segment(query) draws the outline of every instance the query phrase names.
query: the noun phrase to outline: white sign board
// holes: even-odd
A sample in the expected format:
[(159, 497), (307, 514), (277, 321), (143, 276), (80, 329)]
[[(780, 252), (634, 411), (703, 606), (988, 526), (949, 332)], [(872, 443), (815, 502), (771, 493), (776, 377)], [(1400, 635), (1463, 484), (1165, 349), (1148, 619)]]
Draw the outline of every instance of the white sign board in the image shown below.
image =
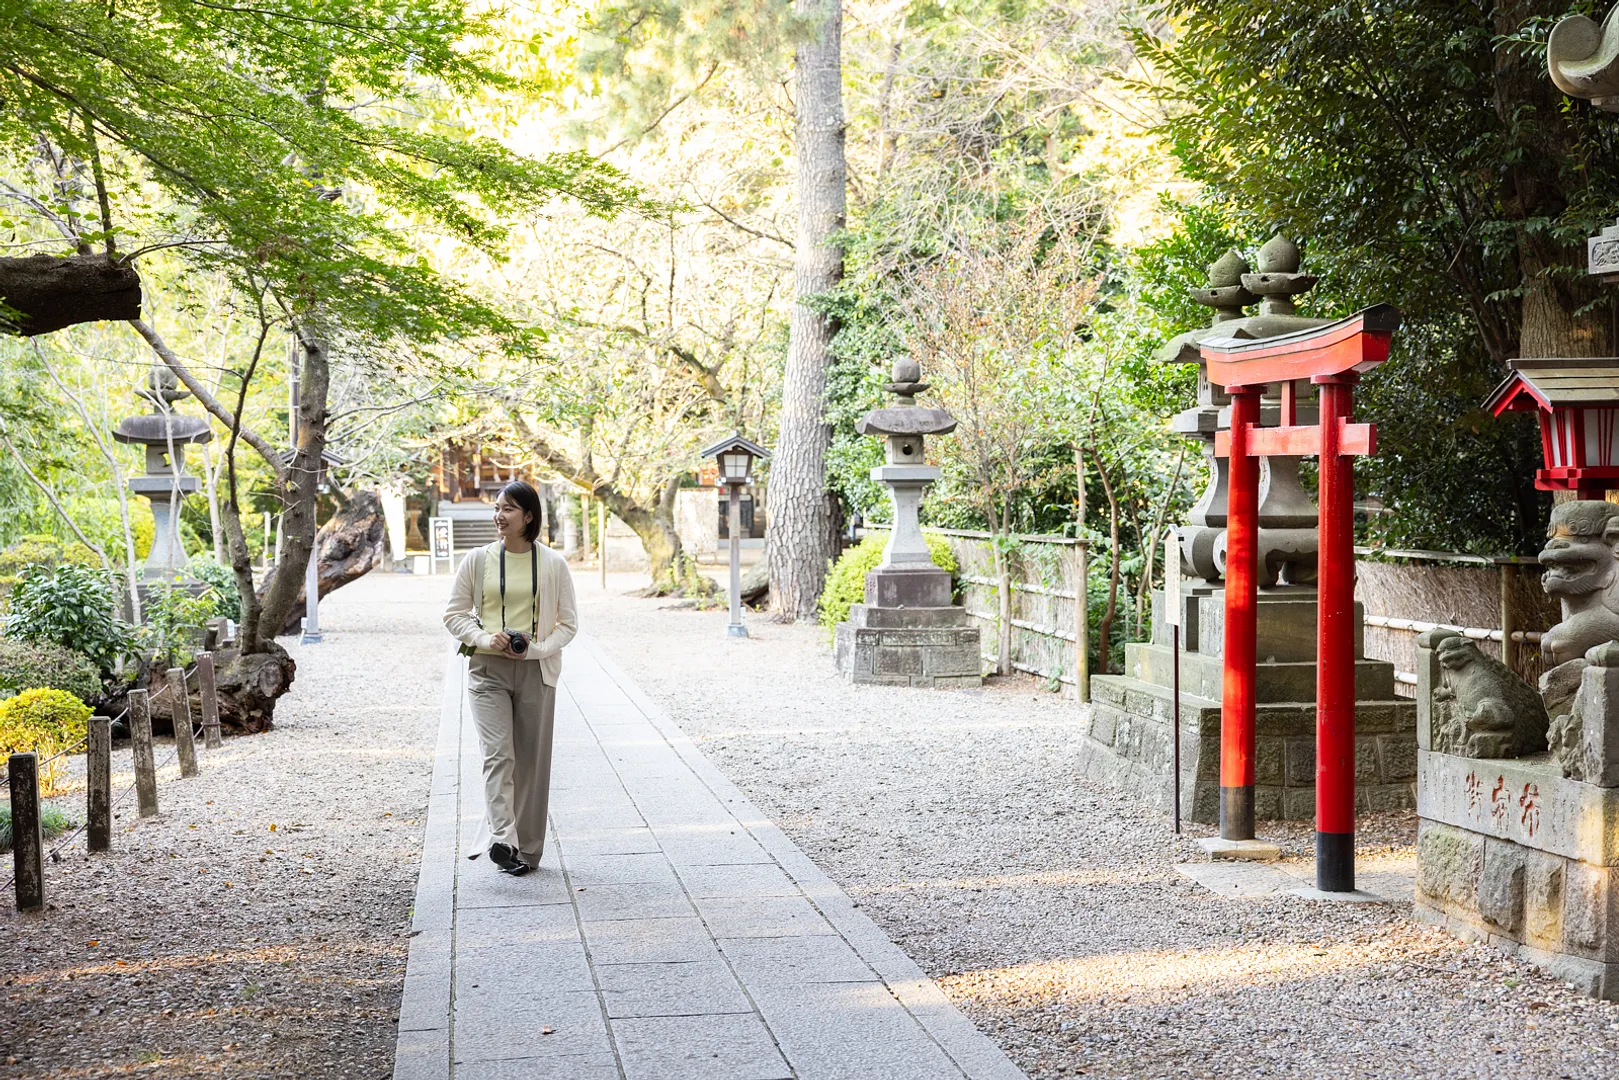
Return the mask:
[(434, 517), (429, 519), (430, 531), (430, 573), (437, 573), (438, 561), (443, 560), (450, 571), (454, 571), (453, 528), (453, 520), (446, 517)]
[(1181, 594), (1181, 553), (1178, 537), (1178, 530), (1172, 527), (1164, 538), (1164, 585), (1166, 620), (1169, 625), (1178, 626), (1182, 625), (1183, 609)]

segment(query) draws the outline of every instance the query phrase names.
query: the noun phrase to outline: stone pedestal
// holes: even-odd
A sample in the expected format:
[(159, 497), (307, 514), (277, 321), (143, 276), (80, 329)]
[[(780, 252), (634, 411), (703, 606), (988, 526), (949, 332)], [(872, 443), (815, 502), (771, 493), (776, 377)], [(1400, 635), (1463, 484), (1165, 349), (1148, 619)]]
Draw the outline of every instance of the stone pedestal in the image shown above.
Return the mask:
[(1424, 750), (1419, 754), (1418, 809), (1420, 823), (1415, 914), (1468, 940), (1482, 940), (1521, 956), (1588, 995), (1619, 1001), (1619, 789), (1567, 779), (1548, 754), (1518, 759), (1477, 759)]
[(960, 688), (981, 686), (982, 661), (979, 629), (961, 606), (951, 605), (950, 574), (936, 568), (876, 570), (866, 576), (866, 603), (851, 606), (849, 620), (838, 625), (835, 636), (835, 659), (838, 671), (855, 683), (940, 688)]
[[(1279, 588), (1259, 591), (1256, 696), (1256, 817), (1263, 820), (1307, 820), (1314, 815), (1316, 605), (1313, 589)], [(1125, 675), (1092, 676), (1092, 704), (1084, 723), (1081, 751), (1082, 772), (1170, 810), (1173, 798), (1172, 743), (1173, 655), (1169, 627), (1163, 617), (1163, 593), (1154, 593), (1153, 641), (1126, 645)], [(1220, 704), (1223, 675), (1224, 590), (1200, 586), (1184, 597), (1181, 663), (1181, 814), (1192, 820), (1214, 824), (1219, 818)], [(1394, 697), (1393, 664), (1363, 658), (1356, 629), (1357, 804), (1364, 810), (1403, 809), (1415, 805), (1416, 751), (1416, 703)]]
[(1571, 712), (1553, 718), (1552, 750), (1509, 758), (1472, 757), (1454, 751), (1476, 744), (1455, 734), (1488, 726), (1502, 714), (1523, 712), (1522, 699), (1513, 693), (1516, 675), (1478, 663), (1457, 663), (1466, 654), (1431, 633), (1418, 638), (1419, 829), (1415, 914), (1470, 940), (1482, 940), (1522, 957), (1592, 996), (1619, 1001), (1619, 767), (1619, 741), (1612, 734), (1619, 725), (1619, 644), (1609, 642), (1589, 648)]

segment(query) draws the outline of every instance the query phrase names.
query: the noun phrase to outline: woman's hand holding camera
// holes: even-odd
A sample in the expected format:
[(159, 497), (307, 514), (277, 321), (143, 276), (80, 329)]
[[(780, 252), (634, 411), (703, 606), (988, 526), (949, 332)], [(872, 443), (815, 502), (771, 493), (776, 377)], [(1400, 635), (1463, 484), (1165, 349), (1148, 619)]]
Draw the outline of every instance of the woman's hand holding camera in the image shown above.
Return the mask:
[(523, 650), (513, 650), (514, 643), (512, 634), (504, 630), (495, 634), (491, 638), (489, 647), (509, 659), (520, 660), (525, 658), (527, 651), (527, 646), (526, 642)]

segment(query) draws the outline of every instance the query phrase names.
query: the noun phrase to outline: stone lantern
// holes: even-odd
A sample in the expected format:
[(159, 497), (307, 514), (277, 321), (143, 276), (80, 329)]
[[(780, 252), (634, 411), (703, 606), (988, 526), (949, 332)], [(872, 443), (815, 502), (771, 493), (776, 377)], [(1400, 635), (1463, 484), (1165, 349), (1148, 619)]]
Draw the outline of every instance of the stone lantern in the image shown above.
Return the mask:
[(172, 412), (172, 404), (190, 395), (166, 366), (153, 365), (145, 386), (135, 393), (153, 407), (153, 413), (121, 419), (113, 433), (115, 439), (122, 443), (145, 447), (145, 473), (129, 479), (129, 491), (146, 498), (151, 504), (155, 526), (153, 542), (145, 564), (144, 577), (149, 580), (170, 580), (183, 572), (187, 557), (178, 538), (178, 517), (184, 497), (200, 488), (199, 478), (184, 474), (184, 456), (186, 444), (208, 442), (212, 436), (208, 420)]
[(928, 486), (940, 477), (939, 468), (925, 464), (925, 437), (953, 432), (957, 422), (946, 409), (918, 406), (916, 397), (928, 389), (915, 359), (903, 358), (895, 362), (888, 390), (895, 396), (895, 405), (871, 411), (856, 424), (857, 433), (886, 439), (886, 463), (871, 470), (871, 477), (888, 488), (894, 509), (893, 528), (880, 565), (866, 576), (864, 603), (851, 606), (849, 620), (837, 625), (834, 652), (839, 671), (855, 682), (934, 687), (978, 686), (981, 682), (980, 634), (963, 608), (952, 604), (951, 574), (934, 565), (919, 523), (920, 502)]

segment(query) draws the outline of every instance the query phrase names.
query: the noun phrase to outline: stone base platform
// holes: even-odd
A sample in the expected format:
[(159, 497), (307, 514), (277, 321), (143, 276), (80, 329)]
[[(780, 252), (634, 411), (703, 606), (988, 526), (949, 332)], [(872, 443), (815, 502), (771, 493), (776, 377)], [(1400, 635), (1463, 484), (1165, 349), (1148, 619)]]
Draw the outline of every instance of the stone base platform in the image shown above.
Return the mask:
[[(1314, 593), (1310, 590), (1278, 590), (1260, 595), (1259, 654), (1256, 677), (1256, 818), (1263, 820), (1309, 820), (1314, 814), (1315, 744)], [(1166, 637), (1162, 593), (1155, 595), (1155, 641), (1126, 645), (1126, 675), (1096, 675), (1091, 679), (1091, 705), (1081, 743), (1081, 773), (1169, 810), (1173, 804), (1173, 652)], [(1220, 655), (1223, 595), (1216, 591), (1186, 597), (1187, 639), (1180, 658), (1182, 816), (1198, 822), (1217, 823), (1219, 815), (1220, 702), (1224, 663)], [(1416, 702), (1394, 697), (1393, 665), (1363, 658), (1356, 661), (1357, 807), (1365, 811), (1414, 807), (1417, 770)]]
[(1463, 939), (1483, 941), (1521, 957), (1593, 997), (1619, 1001), (1619, 790), (1566, 779), (1548, 755), (1513, 760), (1475, 759), (1424, 750), (1420, 753), (1418, 871), (1414, 910), (1420, 919), (1443, 926)]
[(852, 605), (849, 620), (836, 626), (834, 654), (837, 670), (854, 683), (955, 689), (981, 686), (982, 678), (980, 631), (961, 606), (880, 608), (868, 604)]

